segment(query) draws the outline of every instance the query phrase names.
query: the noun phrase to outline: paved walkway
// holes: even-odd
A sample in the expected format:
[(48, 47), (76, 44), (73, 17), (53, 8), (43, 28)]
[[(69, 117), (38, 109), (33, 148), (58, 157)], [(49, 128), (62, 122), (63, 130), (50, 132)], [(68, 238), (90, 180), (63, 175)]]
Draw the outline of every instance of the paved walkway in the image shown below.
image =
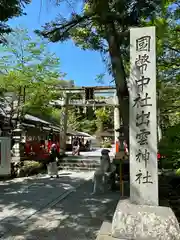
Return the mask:
[(98, 231), (107, 212), (107, 208), (112, 213), (112, 209), (116, 204), (119, 197), (117, 193), (109, 193), (94, 197), (90, 195), (92, 187), (91, 181), (85, 181), (92, 178), (92, 172), (79, 172), (77, 173), (64, 171), (60, 173), (60, 178), (51, 180), (46, 176), (42, 176), (29, 178), (17, 179), (0, 183), (0, 239), (7, 240), (43, 240), (47, 239), (52, 240), (60, 239), (65, 240), (78, 240), (95, 239), (96, 232)]

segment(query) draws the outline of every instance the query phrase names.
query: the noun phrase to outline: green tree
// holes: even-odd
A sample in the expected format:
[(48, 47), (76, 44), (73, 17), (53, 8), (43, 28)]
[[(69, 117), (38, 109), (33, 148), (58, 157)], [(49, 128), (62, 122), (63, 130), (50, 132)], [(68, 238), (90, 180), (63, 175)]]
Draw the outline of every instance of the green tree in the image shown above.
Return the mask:
[[(117, 0), (110, 0), (106, 1), (102, 0), (89, 0), (84, 2), (84, 10), (80, 14), (72, 12), (70, 19), (61, 18), (45, 25), (43, 31), (36, 31), (53, 42), (64, 41), (70, 38), (73, 39), (78, 46), (84, 49), (89, 49), (98, 51), (103, 55), (105, 63), (107, 64), (108, 69), (112, 74), (114, 78), (118, 97), (121, 108), (120, 110), (124, 125), (129, 125), (129, 120), (128, 93), (126, 80), (128, 76), (129, 48), (129, 27), (144, 26), (150, 24), (157, 26), (157, 36), (162, 37), (163, 29), (166, 30), (167, 23), (165, 20), (168, 13), (168, 6), (176, 1), (162, 1), (158, 0), (152, 1), (141, 1), (125, 0), (121, 1)], [(128, 138), (128, 132), (126, 132), (126, 138)]]
[(167, 23), (165, 26), (165, 30), (162, 34), (157, 37), (157, 66), (158, 74), (157, 76), (159, 81), (172, 83), (176, 84), (179, 83), (180, 79), (179, 71), (180, 63), (180, 25), (178, 19), (180, 18), (180, 14), (179, 10), (178, 5), (174, 5), (173, 9), (170, 8), (167, 14), (167, 20), (166, 18)]
[(96, 109), (95, 113), (96, 119), (97, 131), (101, 132), (108, 128), (108, 129), (112, 128), (113, 123), (112, 122), (113, 117), (112, 116), (112, 109), (107, 107), (102, 107), (97, 109)]
[(88, 133), (93, 135), (96, 131), (97, 129), (96, 121), (95, 119), (93, 120), (89, 120), (86, 118), (85, 118), (80, 122), (80, 126), (78, 130), (84, 132)]
[(177, 1), (177, 5), (170, 8), (167, 17), (167, 23), (166, 30), (164, 33), (163, 38), (158, 39), (158, 56), (157, 60), (158, 78), (158, 95), (159, 99), (158, 103), (160, 111), (160, 120), (163, 132), (162, 138), (159, 144), (159, 150), (162, 155), (166, 156), (166, 159), (163, 159), (163, 168), (176, 168), (180, 167), (180, 146), (179, 142), (180, 118), (180, 77), (179, 73), (180, 59), (180, 26), (178, 21), (180, 14)]
[(1, 53), (2, 57), (0, 60), (1, 73), (0, 82), (1, 92), (12, 92), (16, 93), (18, 103), (17, 109), (22, 115), (28, 112), (29, 113), (37, 115), (49, 115), (52, 111), (52, 107), (49, 105), (50, 101), (56, 100), (60, 95), (57, 88), (68, 85), (67, 81), (63, 80), (64, 76), (65, 75), (59, 72), (60, 64), (59, 59), (52, 53), (48, 52), (46, 43), (43, 42), (38, 38), (34, 40), (29, 36), (27, 30), (23, 29), (16, 29), (16, 32), (12, 33), (9, 37), (8, 45), (1, 47)]
[(178, 20), (180, 15), (178, 6), (177, 4), (172, 6), (174, 7), (169, 9), (167, 16), (167, 22), (165, 30), (161, 38), (157, 38), (157, 54), (158, 52), (157, 59), (157, 80), (158, 78), (157, 84), (158, 100), (158, 104), (160, 111), (160, 117), (163, 124), (166, 128), (175, 124), (179, 124), (180, 102), (179, 93), (180, 95), (180, 76), (179, 72), (180, 60), (180, 26)]
[(0, 5), (0, 39), (0, 43), (4, 43), (6, 42), (6, 38), (4, 37), (4, 33), (10, 33), (12, 30), (6, 23), (8, 20), (14, 17), (20, 16), (24, 14), (23, 9), (25, 5), (30, 3), (32, 1), (30, 0), (1, 0)]

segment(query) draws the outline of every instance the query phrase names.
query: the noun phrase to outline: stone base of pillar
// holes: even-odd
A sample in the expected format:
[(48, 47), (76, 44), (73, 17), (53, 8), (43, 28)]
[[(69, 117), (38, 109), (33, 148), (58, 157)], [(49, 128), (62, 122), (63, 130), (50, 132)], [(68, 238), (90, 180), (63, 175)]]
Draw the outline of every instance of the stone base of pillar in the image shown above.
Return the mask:
[(117, 240), (117, 238), (113, 238), (111, 232), (112, 227), (112, 223), (108, 221), (104, 221), (101, 227), (98, 235), (96, 239), (97, 240)]
[(105, 221), (102, 225), (100, 231), (96, 240), (140, 240), (180, 240), (180, 229), (179, 224), (171, 208), (167, 207), (158, 206), (138, 205), (133, 204), (127, 199), (125, 200), (120, 200), (117, 206), (116, 210), (114, 214), (112, 223)]
[(180, 229), (179, 224), (171, 208), (167, 207), (157, 206), (139, 205), (133, 204), (128, 200), (120, 200), (118, 204), (115, 212), (113, 217), (112, 226), (112, 237), (119, 239), (147, 240), (180, 240)]

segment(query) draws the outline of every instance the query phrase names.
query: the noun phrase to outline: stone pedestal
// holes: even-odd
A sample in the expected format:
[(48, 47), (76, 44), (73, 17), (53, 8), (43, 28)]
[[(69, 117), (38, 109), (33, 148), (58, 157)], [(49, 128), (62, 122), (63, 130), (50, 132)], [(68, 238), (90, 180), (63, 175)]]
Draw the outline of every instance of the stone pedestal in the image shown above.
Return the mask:
[(96, 239), (97, 240), (117, 240), (117, 239), (112, 237), (111, 232), (112, 225), (111, 222), (107, 221), (104, 221), (101, 227), (98, 235)]
[(180, 240), (180, 230), (178, 222), (171, 208), (158, 206), (139, 205), (133, 204), (128, 200), (120, 200), (117, 206), (116, 210), (114, 214), (112, 223), (111, 236), (116, 239), (139, 240)]

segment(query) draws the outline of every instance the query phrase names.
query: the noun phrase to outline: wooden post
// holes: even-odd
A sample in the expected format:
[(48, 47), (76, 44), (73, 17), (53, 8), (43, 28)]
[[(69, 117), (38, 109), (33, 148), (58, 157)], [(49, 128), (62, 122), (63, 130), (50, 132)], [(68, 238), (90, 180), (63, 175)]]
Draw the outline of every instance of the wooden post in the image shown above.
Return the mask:
[(122, 163), (122, 159), (120, 159), (120, 193), (123, 198), (124, 194), (124, 187), (123, 176)]
[[(114, 136), (115, 150), (115, 154), (120, 151), (118, 150), (116, 145), (117, 143), (118, 141), (119, 143), (119, 132), (115, 131), (120, 128), (120, 113), (118, 103), (118, 99), (116, 93), (114, 96), (115, 107), (114, 108)], [(118, 147), (119, 149), (119, 146)]]

